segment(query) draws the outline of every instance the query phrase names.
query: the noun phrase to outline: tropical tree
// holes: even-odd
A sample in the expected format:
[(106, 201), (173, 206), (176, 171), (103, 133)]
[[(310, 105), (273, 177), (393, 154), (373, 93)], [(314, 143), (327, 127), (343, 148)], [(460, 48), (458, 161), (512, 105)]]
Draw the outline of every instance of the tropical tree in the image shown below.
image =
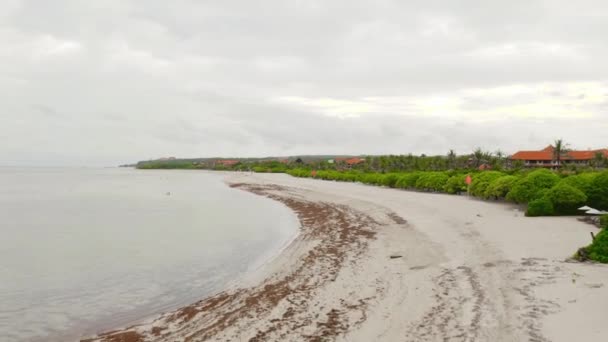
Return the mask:
[(475, 167), (479, 167), (480, 165), (485, 163), (489, 163), (492, 158), (492, 153), (484, 151), (480, 148), (476, 148), (478, 149), (475, 149), (472, 155), (472, 158), (475, 165)]
[(563, 156), (568, 150), (568, 144), (563, 141), (561, 138), (554, 141), (554, 158), (557, 162), (557, 166), (560, 167), (561, 165), (561, 161)]
[(495, 152), (494, 153), (494, 158), (492, 158), (492, 166), (496, 169), (500, 169), (504, 167), (505, 163), (505, 158), (506, 156), (504, 152), (503, 153), (500, 149)]
[(450, 149), (447, 155), (449, 168), (452, 169), (455, 167), (455, 163), (457, 156), (453, 149)]

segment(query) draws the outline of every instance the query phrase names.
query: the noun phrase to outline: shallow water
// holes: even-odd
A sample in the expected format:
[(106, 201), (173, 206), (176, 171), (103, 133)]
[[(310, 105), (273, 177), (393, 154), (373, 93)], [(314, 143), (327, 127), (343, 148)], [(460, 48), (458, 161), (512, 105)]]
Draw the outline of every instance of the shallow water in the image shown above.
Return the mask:
[(280, 203), (225, 186), (222, 175), (198, 171), (143, 171), (131, 169), (100, 169), (0, 168), (0, 334), (2, 341), (69, 341), (94, 332), (135, 321), (156, 313), (186, 304), (218, 291), (247, 271), (256, 267), (275, 253), (294, 236), (298, 225), (295, 215)]

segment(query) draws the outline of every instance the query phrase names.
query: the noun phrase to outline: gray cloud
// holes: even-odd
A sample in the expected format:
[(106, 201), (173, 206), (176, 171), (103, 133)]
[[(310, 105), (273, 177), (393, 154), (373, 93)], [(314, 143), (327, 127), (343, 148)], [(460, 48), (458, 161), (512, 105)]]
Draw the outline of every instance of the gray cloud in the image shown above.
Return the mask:
[(560, 136), (580, 148), (603, 146), (607, 127), (608, 47), (604, 42), (608, 29), (608, 6), (602, 1), (512, 1), (503, 3), (473, 1), (263, 1), (161, 1), (155, 0), (61, 1), (7, 0), (0, 4), (0, 128), (0, 155), (6, 163), (41, 164), (109, 165), (161, 156), (253, 156), (322, 153), (443, 153), (452, 148), (463, 154), (478, 146), (510, 152), (516, 149), (541, 147)]

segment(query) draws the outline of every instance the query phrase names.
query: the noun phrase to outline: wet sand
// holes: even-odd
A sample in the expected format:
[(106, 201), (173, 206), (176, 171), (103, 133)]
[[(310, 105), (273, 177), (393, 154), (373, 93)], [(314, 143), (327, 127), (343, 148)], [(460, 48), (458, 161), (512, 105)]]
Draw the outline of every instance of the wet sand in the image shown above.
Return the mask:
[(361, 185), (292, 178), (286, 175), (258, 174), (230, 174), (226, 180), (231, 186), (282, 202), (297, 214), (301, 223), (300, 234), (281, 254), (258, 271), (223, 292), (178, 310), (161, 315), (141, 324), (82, 341), (130, 342), (151, 341), (511, 341), (601, 341), (608, 333), (608, 329), (603, 322), (608, 313), (608, 266), (574, 263), (566, 260), (579, 247), (589, 243), (590, 233), (598, 230), (571, 217), (527, 218), (515, 207), (505, 204), (484, 202), (458, 196), (409, 192)]

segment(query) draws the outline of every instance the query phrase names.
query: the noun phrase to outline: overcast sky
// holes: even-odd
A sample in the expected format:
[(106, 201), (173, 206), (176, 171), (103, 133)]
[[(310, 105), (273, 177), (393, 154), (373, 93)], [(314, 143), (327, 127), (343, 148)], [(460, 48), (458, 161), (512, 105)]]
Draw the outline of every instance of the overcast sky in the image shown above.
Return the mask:
[(478, 146), (491, 151), (541, 148), (560, 137), (578, 149), (608, 147), (608, 1), (384, 1), (278, 0), (274, 1), (58, 0), (0, 0), (0, 164), (54, 165), (112, 165), (157, 157), (252, 156), (314, 154), (445, 154), (450, 148), (465, 154)]

